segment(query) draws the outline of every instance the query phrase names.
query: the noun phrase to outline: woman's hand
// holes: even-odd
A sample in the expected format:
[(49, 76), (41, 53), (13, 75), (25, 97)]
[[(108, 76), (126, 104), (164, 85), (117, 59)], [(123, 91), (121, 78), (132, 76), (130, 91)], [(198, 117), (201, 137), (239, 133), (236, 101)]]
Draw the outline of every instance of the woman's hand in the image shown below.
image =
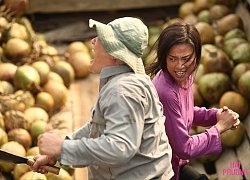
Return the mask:
[(55, 165), (57, 160), (56, 159), (54, 156), (40, 155), (41, 154), (37, 155), (33, 158), (35, 162), (34, 163), (32, 167), (32, 169), (35, 173), (36, 172), (43, 174), (47, 174), (48, 172), (48, 171), (42, 168), (40, 168), (40, 166), (45, 165)]
[(219, 109), (216, 116), (217, 116), (217, 122), (216, 126), (219, 132), (222, 133), (230, 129), (236, 129), (240, 122), (239, 118), (239, 114), (229, 109), (227, 108), (229, 107), (224, 106), (224, 107)]

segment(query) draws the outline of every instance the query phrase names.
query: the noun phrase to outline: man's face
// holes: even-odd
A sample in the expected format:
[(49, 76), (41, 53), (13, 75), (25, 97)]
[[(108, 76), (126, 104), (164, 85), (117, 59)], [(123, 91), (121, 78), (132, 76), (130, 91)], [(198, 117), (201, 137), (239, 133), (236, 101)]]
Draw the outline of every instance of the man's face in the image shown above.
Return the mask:
[(91, 60), (89, 68), (89, 71), (94, 73), (99, 74), (102, 68), (112, 65), (113, 61), (112, 56), (109, 55), (105, 50), (101, 43), (100, 39), (97, 37), (96, 37), (91, 40), (92, 46), (92, 50), (94, 53), (94, 58)]

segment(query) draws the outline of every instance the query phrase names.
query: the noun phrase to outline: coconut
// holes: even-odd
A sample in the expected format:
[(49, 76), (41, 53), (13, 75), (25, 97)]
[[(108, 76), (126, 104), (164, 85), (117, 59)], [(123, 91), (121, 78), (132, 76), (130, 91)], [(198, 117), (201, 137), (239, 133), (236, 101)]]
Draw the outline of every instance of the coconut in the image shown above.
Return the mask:
[(237, 86), (240, 93), (246, 98), (248, 99), (246, 100), (250, 100), (250, 70), (249, 70), (245, 72), (240, 76), (240, 77), (238, 81), (238, 86)]
[(205, 9), (207, 10), (203, 10), (201, 11), (197, 14), (197, 18), (198, 22), (205, 22), (209, 24), (211, 23), (211, 21), (209, 15), (209, 10)]
[(224, 73), (215, 72), (211, 72), (213, 73), (204, 74), (200, 79), (198, 83), (200, 92), (203, 97), (208, 103), (212, 104), (214, 103), (218, 103), (220, 98), (222, 94), (231, 89), (229, 76)]
[(235, 28), (227, 32), (224, 36), (224, 41), (234, 38), (241, 38), (247, 40), (247, 38), (246, 33), (242, 30), (238, 28)]
[(203, 10), (208, 9), (215, 4), (216, 4), (216, 0), (194, 0), (194, 13), (198, 14), (199, 12)]
[(10, 82), (6, 81), (0, 81), (0, 85), (2, 89), (2, 91), (0, 91), (1, 93), (6, 94), (10, 94), (14, 93), (14, 87)]
[(67, 47), (65, 51), (65, 55), (66, 57), (71, 55), (75, 53), (76, 52), (82, 52), (89, 53), (89, 49), (88, 48), (85, 44), (84, 42), (79, 41), (75, 41), (71, 43), (67, 46)]
[(213, 21), (218, 20), (227, 15), (230, 13), (231, 13), (231, 9), (227, 6), (222, 4), (215, 4), (209, 8), (209, 17), (211, 21)]
[(56, 62), (55, 62), (54, 66), (51, 67), (51, 69), (54, 73), (55, 72), (61, 76), (63, 80), (65, 86), (68, 88), (73, 81), (74, 81), (75, 77), (75, 73), (73, 67), (70, 65), (71, 64), (65, 61), (58, 61)]
[(200, 162), (204, 164), (212, 162), (214, 162), (220, 157), (221, 153), (214, 153), (216, 154), (211, 154), (205, 155), (201, 157), (197, 158)]
[(26, 153), (27, 156), (35, 156), (39, 154), (39, 147), (38, 146), (34, 146), (34, 147), (29, 148)]
[(4, 4), (9, 11), (10, 11), (12, 16), (18, 17), (24, 14), (28, 8), (28, 5), (29, 1), (27, 0), (4, 0)]
[(21, 39), (22, 40), (26, 41), (28, 40), (28, 36), (25, 26), (23, 26), (23, 25), (16, 22), (11, 22), (13, 23), (9, 23), (3, 31), (2, 33), (1, 40), (2, 43), (6, 43), (9, 40), (13, 38)]
[(51, 80), (59, 83), (64, 84), (64, 82), (62, 78), (58, 73), (50, 71), (52, 72), (49, 73), (49, 77), (48, 80)]
[(195, 26), (198, 31), (200, 35), (202, 44), (213, 44), (214, 42), (215, 34), (213, 29), (211, 25), (205, 22), (199, 22), (195, 24)]
[(190, 14), (194, 14), (194, 2), (190, 1), (186, 1), (188, 2), (183, 2), (180, 6), (178, 10), (178, 14), (180, 18), (184, 18), (186, 16)]
[(1, 16), (0, 19), (0, 32), (1, 32), (7, 27), (8, 23), (8, 21), (5, 17)]
[(32, 141), (31, 136), (27, 130), (22, 128), (15, 128), (11, 130), (8, 133), (8, 137), (9, 141), (15, 141), (21, 144), (26, 150), (30, 148), (32, 144)]
[(235, 28), (238, 28), (243, 30), (243, 22), (240, 16), (234, 13), (230, 13), (232, 14), (229, 14), (223, 17), (216, 22), (214, 26), (216, 26), (216, 30), (218, 34), (223, 35), (224, 35), (231, 30)]
[(31, 135), (32, 139), (32, 144), (33, 146), (37, 146), (37, 140), (38, 136), (46, 132), (47, 132), (48, 128), (49, 128), (46, 122), (41, 120), (36, 120), (38, 121), (33, 122), (30, 127), (29, 131)]
[(27, 172), (21, 176), (19, 180), (47, 180), (46, 175), (38, 173), (31, 171), (29, 171)]
[(4, 129), (5, 128), (3, 116), (1, 112), (0, 113), (0, 128)]
[(54, 109), (55, 111), (61, 109), (65, 104), (67, 100), (68, 96), (68, 91), (64, 84), (59, 83), (55, 81), (49, 80), (44, 86), (44, 91), (48, 93), (53, 97), (54, 101)]
[(50, 68), (50, 67), (46, 62), (42, 61), (35, 61), (37, 62), (33, 62), (31, 66), (35, 68), (39, 74), (40, 78), (40, 85), (43, 86), (47, 81), (49, 76)]
[(43, 121), (48, 122), (49, 118), (49, 116), (47, 112), (43, 109), (39, 107), (31, 107), (27, 108), (24, 112), (25, 116), (30, 123), (32, 123), (38, 120), (42, 120)]
[(16, 110), (10, 110), (5, 112), (4, 117), (5, 129), (8, 131), (15, 128), (23, 128), (27, 130), (29, 129), (30, 125), (30, 124), (26, 118), (24, 113), (20, 111)]
[(249, 110), (249, 107), (247, 99), (243, 97), (240, 93), (233, 91), (226, 91), (221, 97), (219, 102), (219, 106), (221, 107), (226, 106), (230, 109), (238, 113), (242, 121), (243, 120), (244, 120), (248, 114)]
[(44, 175), (47, 177), (47, 180), (72, 180), (72, 177), (70, 175), (65, 169), (61, 168), (59, 174), (57, 175), (50, 173)]
[(183, 18), (184, 21), (191, 24), (196, 24), (199, 20), (198, 21), (198, 16), (197, 16), (193, 14), (188, 14), (190, 15), (185, 16), (185, 18)]
[(250, 43), (248, 42), (244, 43), (242, 43), (236, 46), (235, 49), (232, 50), (232, 59), (235, 63), (236, 64), (244, 62), (250, 62)]
[(196, 70), (195, 75), (194, 83), (198, 83), (201, 76), (205, 74), (205, 72), (203, 64), (200, 64)]
[(224, 36), (220, 35), (215, 35), (214, 45), (219, 48), (222, 49), (224, 41)]
[(50, 56), (52, 58), (53, 62), (56, 62), (61, 60), (60, 55), (59, 57), (58, 52), (56, 48), (50, 45), (46, 45), (48, 46), (43, 47), (41, 51), (42, 54), (45, 55)]
[(204, 54), (203, 54), (202, 58), (203, 58), (202, 62), (204, 67), (205, 73), (216, 72), (220, 72), (228, 74), (231, 73), (233, 67), (233, 63), (226, 53), (220, 49), (218, 48), (207, 48), (207, 46), (203, 46), (203, 48), (208, 52)]
[(222, 45), (222, 49), (231, 59), (233, 54), (232, 53), (232, 52), (236, 47), (237, 46), (242, 43), (247, 43), (247, 40), (240, 38), (233, 38), (229, 39), (225, 41), (224, 42), (223, 47)]
[(34, 96), (30, 91), (18, 90), (14, 93), (16, 99), (20, 102), (24, 103), (26, 107), (25, 109), (29, 107), (30, 107), (34, 106), (35, 102), (35, 100)]
[(247, 63), (240, 63), (235, 66), (232, 71), (231, 75), (231, 79), (235, 86), (236, 85), (237, 87), (238, 81), (238, 80), (244, 72), (248, 71), (249, 69), (250, 71), (250, 62), (245, 62)]
[(14, 84), (17, 89), (28, 90), (32, 92), (38, 91), (37, 90), (38, 85), (39, 87), (40, 82), (40, 78), (39, 74), (35, 68), (31, 66), (27, 65), (23, 65), (18, 67), (14, 77)]
[(17, 69), (17, 66), (11, 63), (0, 63), (0, 70), (1, 68), (0, 75), (0, 80), (4, 80), (9, 82), (12, 83), (14, 78), (15, 73)]
[(245, 127), (243, 123), (240, 123), (237, 128), (238, 129), (233, 130), (229, 130), (221, 134), (221, 142), (224, 146), (232, 148), (238, 147), (242, 142), (245, 136), (245, 131), (246, 133)]
[(29, 167), (27, 164), (16, 164), (14, 168), (12, 173), (13, 175), (14, 180), (20, 180), (20, 177), (26, 173), (30, 171), (31, 171), (30, 165)]
[(1, 102), (1, 109), (2, 107), (1, 111), (4, 112), (8, 111), (9, 110), (15, 110), (23, 112), (26, 108), (26, 105), (22, 102), (20, 102), (20, 101), (16, 99), (15, 95), (11, 94), (7, 96), (0, 96)]
[(0, 128), (0, 146), (1, 146), (6, 143), (8, 142), (8, 136), (6, 132), (3, 128)]
[(41, 92), (37, 94), (35, 100), (35, 106), (38, 107), (42, 108), (43, 109), (50, 115), (50, 114), (53, 110), (54, 106), (54, 100), (52, 96), (50, 96), (52, 95), (46, 92)]
[(77, 52), (73, 54), (68, 57), (67, 61), (73, 68), (75, 73), (75, 77), (78, 78), (83, 78), (88, 76), (90, 72), (88, 69), (90, 64), (91, 58), (89, 54), (90, 53), (82, 52)]
[[(19, 156), (26, 156), (26, 151), (24, 147), (20, 144), (18, 142), (12, 141), (10, 141), (6, 143), (1, 146), (0, 149), (1, 149), (8, 152), (12, 153)], [(16, 164), (5, 162), (1, 162), (0, 160), (0, 170), (1, 168), (3, 172), (10, 173), (13, 169), (15, 165)]]
[(203, 99), (199, 91), (199, 87), (198, 84), (194, 83), (193, 86), (194, 100), (194, 105), (197, 106), (201, 107), (203, 104)]
[(8, 60), (9, 58), (9, 60), (14, 63), (18, 63), (19, 62), (24, 58), (28, 57), (28, 56), (30, 52), (30, 45), (24, 40), (17, 38), (13, 38), (9, 40), (8, 40), (5, 47), (4, 48), (4, 54)]

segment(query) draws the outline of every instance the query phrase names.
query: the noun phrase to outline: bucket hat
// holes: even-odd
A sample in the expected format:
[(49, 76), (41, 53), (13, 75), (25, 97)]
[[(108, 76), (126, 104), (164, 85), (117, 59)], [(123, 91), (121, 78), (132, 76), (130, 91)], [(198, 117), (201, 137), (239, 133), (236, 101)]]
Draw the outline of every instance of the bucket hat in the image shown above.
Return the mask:
[(124, 62), (131, 67), (133, 71), (137, 74), (145, 74), (144, 66), (141, 57), (145, 48), (147, 47), (148, 43), (148, 28), (140, 19), (131, 17), (125, 17), (119, 18), (114, 20), (107, 24), (104, 24), (92, 19), (89, 20), (89, 27), (91, 28), (95, 27), (99, 38), (106, 52), (115, 58), (120, 60)]

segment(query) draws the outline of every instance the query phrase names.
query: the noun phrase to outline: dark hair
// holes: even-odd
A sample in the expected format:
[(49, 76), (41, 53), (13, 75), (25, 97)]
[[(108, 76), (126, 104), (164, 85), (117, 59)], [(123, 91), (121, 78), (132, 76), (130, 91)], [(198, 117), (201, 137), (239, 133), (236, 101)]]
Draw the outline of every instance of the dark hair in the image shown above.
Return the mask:
[(177, 44), (184, 43), (190, 44), (193, 48), (193, 53), (195, 53), (196, 63), (196, 65), (194, 71), (198, 66), (200, 62), (201, 56), (201, 50), (202, 46), (199, 32), (198, 31), (195, 27), (195, 26), (189, 23), (183, 22), (185, 21), (181, 21), (172, 24), (168, 26), (162, 31), (153, 47), (152, 48), (150, 52), (151, 54), (156, 45), (157, 47), (157, 56), (154, 62), (149, 65), (146, 69), (146, 73), (151, 75), (153, 76), (154, 75), (161, 69), (167, 73), (166, 58), (168, 54), (168, 53), (172, 46)]

